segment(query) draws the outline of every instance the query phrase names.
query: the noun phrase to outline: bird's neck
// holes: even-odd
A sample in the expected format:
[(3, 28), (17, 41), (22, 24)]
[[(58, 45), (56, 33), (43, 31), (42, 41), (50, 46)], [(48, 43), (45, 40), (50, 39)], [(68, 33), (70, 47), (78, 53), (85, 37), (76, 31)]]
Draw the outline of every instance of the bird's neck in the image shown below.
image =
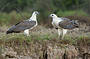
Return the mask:
[(58, 17), (53, 17), (53, 21), (57, 21), (58, 19)]
[(33, 13), (29, 20), (30, 21), (37, 21), (36, 16), (37, 15)]
[(52, 22), (57, 23), (62, 21), (62, 19), (58, 17), (54, 17)]

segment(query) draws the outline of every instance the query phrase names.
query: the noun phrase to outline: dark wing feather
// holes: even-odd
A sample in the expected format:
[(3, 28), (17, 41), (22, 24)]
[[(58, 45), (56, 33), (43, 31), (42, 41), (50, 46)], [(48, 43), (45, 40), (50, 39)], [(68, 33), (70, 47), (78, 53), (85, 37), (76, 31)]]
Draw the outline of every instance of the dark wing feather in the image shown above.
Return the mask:
[(70, 19), (62, 17), (59, 17), (63, 20), (71, 21), (70, 20)]
[(15, 24), (15, 26), (19, 24), (20, 23), (22, 22), (19, 22)]
[(36, 21), (23, 21), (21, 22), (20, 22), (10, 28), (7, 32), (7, 33), (11, 32), (9, 33), (16, 32), (16, 33), (19, 32), (26, 30), (24, 29), (29, 29), (33, 27), (35, 24), (36, 26)]
[(60, 27), (66, 29), (73, 29), (79, 27), (78, 23), (74, 20), (63, 20), (65, 21), (61, 21), (59, 24)]

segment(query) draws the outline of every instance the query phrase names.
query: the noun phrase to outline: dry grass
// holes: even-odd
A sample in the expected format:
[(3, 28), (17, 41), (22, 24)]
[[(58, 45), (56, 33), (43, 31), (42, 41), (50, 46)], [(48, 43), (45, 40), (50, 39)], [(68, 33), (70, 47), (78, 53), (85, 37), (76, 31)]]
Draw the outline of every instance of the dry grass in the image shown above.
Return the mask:
[[(81, 49), (83, 46), (84, 44), (84, 47), (88, 46), (86, 45), (90, 43), (90, 40), (87, 38), (90, 38), (90, 33), (87, 33), (83, 34), (83, 35), (78, 32), (73, 31), (70, 35), (69, 31), (63, 40), (59, 40), (58, 37), (57, 30), (56, 30), (52, 28), (53, 29), (42, 27), (43, 26), (38, 26), (34, 29), (30, 31), (30, 36), (27, 36), (29, 37), (23, 35), (23, 33), (18, 33), (20, 34), (14, 33), (6, 35), (8, 34), (5, 34), (7, 28), (9, 27), (5, 26), (1, 27), (6, 30), (2, 32), (0, 32), (0, 49), (2, 49), (0, 53), (6, 53), (5, 56), (7, 56), (7, 53), (8, 55), (11, 50), (10, 56), (9, 54), (8, 57), (12, 57), (11, 53), (12, 54), (17, 53), (16, 55), (20, 56), (18, 55), (26, 56), (28, 55), (32, 57), (38, 58), (38, 56), (42, 59), (44, 59), (44, 56), (42, 55), (46, 54), (45, 51), (49, 49), (49, 51), (52, 47), (52, 50), (50, 51), (53, 51), (55, 47), (56, 50), (57, 49), (57, 46), (59, 50), (56, 52), (58, 53), (58, 51), (60, 52), (60, 51), (65, 53), (68, 55), (66, 56), (71, 55), (71, 56), (73, 55), (77, 55), (77, 51), (76, 50), (74, 46), (78, 47), (80, 48), (80, 52), (81, 51), (84, 49), (84, 51), (88, 52), (90, 50), (85, 51), (87, 50), (85, 49), (86, 48)], [(64, 50), (68, 51), (66, 52), (62, 51)], [(52, 52), (49, 53), (53, 53), (56, 51)], [(50, 49), (47, 47), (51, 47)], [(2, 52), (2, 50), (4, 51), (6, 52)], [(73, 46), (74, 48), (72, 48)], [(70, 51), (70, 55), (69, 53)]]
[(27, 40), (28, 39), (33, 39), (42, 40), (46, 39), (47, 40), (55, 38), (57, 38), (57, 34), (55, 29), (48, 29), (41, 26), (37, 26), (39, 27), (33, 29), (33, 30), (30, 31), (30, 36), (28, 37), (24, 36), (24, 34), (22, 33), (16, 33), (8, 34), (8, 35), (5, 33), (7, 28), (9, 27), (4, 28), (6, 27), (4, 25), (3, 27), (4, 31), (1, 30), (0, 37), (0, 39), (4, 40), (13, 39), (11, 40), (16, 39), (18, 38)]
[[(28, 37), (23, 35), (25, 34), (21, 33), (16, 33), (8, 34), (8, 36), (5, 32), (7, 31), (5, 30), (9, 28), (6, 26), (1, 27), (3, 28), (3, 32), (1, 29), (0, 36), (0, 40), (6, 40), (4, 41), (13, 40), (22, 40), (20, 41), (25, 40), (26, 40), (30, 41), (35, 39), (36, 40), (51, 40), (55, 39), (58, 40), (58, 37), (57, 30), (52, 28), (53, 29), (49, 28), (46, 28), (42, 26), (38, 25), (40, 26), (38, 26), (32, 30), (30, 32), (30, 36)], [(86, 37), (84, 38), (90, 37), (90, 33), (89, 32), (87, 33), (82, 33), (78, 31), (73, 30), (71, 34), (71, 31), (68, 32), (64, 39), (65, 40), (61, 40), (63, 41), (66, 40), (67, 42), (67, 40), (71, 42), (72, 43), (76, 43), (74, 42), (78, 39), (82, 39), (80, 38)]]

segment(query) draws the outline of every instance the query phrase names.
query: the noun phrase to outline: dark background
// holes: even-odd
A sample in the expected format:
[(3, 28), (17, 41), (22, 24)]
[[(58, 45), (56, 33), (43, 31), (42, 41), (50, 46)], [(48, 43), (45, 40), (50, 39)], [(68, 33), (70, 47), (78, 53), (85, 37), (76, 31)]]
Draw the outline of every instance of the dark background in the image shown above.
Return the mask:
[(52, 13), (54, 13), (58, 15), (59, 16), (63, 16), (61, 17), (68, 16), (75, 16), (73, 15), (82, 16), (88, 16), (89, 18), (90, 14), (90, 0), (0, 0), (0, 22), (1, 26), (2, 24), (6, 25), (4, 24), (8, 25), (6, 24), (11, 25), (17, 23), (19, 21), (27, 19), (31, 16), (32, 12), (36, 10), (40, 12), (40, 15), (38, 16), (38, 20), (40, 24), (45, 24), (50, 21), (49, 19), (51, 18), (47, 17)]

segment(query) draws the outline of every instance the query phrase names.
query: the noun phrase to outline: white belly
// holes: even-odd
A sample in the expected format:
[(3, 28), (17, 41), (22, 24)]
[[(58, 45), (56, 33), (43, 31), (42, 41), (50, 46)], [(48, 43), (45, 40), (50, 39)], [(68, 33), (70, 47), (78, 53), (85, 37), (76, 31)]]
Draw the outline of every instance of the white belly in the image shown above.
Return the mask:
[(52, 21), (52, 25), (56, 28), (56, 27), (59, 28), (60, 28), (59, 23), (60, 22), (62, 21), (60, 20), (54, 20), (56, 21)]

